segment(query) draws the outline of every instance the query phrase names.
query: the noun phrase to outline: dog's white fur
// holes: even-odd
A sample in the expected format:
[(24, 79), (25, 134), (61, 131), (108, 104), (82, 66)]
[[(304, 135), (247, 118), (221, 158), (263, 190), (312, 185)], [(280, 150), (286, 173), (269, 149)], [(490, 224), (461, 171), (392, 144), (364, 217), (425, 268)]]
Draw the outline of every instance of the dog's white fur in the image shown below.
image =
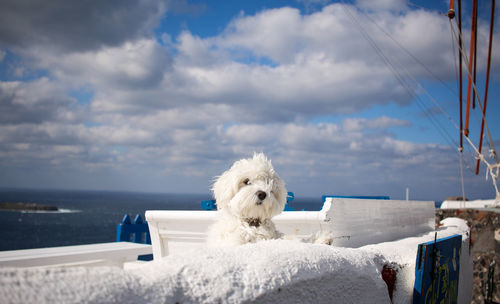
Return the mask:
[[(214, 225), (210, 227), (208, 235), (208, 244), (214, 246), (237, 245), (265, 240), (282, 238), (284, 235), (277, 230), (271, 218), (283, 211), (286, 203), (287, 192), (284, 182), (275, 171), (271, 163), (263, 153), (254, 154), (253, 158), (239, 160), (234, 163), (231, 168), (218, 177), (212, 189), (216, 201), (218, 212), (218, 219)], [(308, 239), (315, 243), (331, 243), (331, 238), (327, 235), (322, 234)]]

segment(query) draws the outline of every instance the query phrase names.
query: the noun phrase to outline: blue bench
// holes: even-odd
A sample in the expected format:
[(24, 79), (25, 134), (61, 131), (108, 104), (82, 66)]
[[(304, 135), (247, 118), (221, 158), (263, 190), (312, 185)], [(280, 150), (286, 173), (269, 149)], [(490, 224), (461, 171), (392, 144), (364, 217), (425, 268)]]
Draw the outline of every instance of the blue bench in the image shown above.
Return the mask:
[[(130, 217), (127, 213), (123, 218), (121, 223), (117, 225), (117, 242), (129, 242), (147, 244), (151, 244), (151, 240), (148, 226), (147, 222), (143, 221), (141, 215), (137, 214), (132, 224)], [(137, 260), (149, 261), (153, 259), (152, 253), (147, 255), (140, 255)]]

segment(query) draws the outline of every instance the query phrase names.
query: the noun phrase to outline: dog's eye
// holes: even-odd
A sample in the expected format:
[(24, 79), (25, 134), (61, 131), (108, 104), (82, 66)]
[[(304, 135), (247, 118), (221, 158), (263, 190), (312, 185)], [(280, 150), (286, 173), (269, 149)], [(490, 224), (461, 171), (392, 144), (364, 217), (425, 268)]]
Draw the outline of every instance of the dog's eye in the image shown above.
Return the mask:
[(247, 177), (247, 179), (243, 180), (243, 184), (248, 185), (250, 185), (250, 181)]

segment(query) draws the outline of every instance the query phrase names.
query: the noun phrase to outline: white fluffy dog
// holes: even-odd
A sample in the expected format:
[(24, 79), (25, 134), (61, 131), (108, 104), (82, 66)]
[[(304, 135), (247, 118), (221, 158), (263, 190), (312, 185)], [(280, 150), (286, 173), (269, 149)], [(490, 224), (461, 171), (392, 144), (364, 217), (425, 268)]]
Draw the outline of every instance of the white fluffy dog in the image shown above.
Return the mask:
[[(276, 230), (271, 218), (283, 211), (286, 203), (287, 192), (284, 182), (275, 171), (271, 163), (264, 154), (260, 153), (248, 159), (243, 159), (235, 162), (230, 169), (224, 172), (215, 182), (212, 189), (218, 209), (218, 220), (210, 229), (208, 236), (208, 244), (212, 246), (237, 245), (265, 240), (282, 238), (283, 234)], [(332, 243), (328, 235), (318, 235), (308, 240), (316, 243)]]

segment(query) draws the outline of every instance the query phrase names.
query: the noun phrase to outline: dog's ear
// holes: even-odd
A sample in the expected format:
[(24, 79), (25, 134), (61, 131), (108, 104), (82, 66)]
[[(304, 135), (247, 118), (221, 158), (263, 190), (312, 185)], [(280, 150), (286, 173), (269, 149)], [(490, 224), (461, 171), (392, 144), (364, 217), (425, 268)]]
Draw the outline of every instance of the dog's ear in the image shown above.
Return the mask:
[(276, 199), (278, 203), (277, 205), (273, 206), (272, 215), (274, 216), (280, 213), (284, 210), (286, 204), (287, 194), (287, 190), (286, 188), (285, 183), (276, 173), (274, 176), (274, 180), (276, 188), (274, 190), (276, 194)]
[(235, 177), (233, 175), (230, 170), (223, 172), (223, 174), (217, 178), (212, 188), (212, 190), (218, 209), (223, 209), (228, 207), (230, 201), (234, 196), (237, 191), (237, 183), (234, 182)]

